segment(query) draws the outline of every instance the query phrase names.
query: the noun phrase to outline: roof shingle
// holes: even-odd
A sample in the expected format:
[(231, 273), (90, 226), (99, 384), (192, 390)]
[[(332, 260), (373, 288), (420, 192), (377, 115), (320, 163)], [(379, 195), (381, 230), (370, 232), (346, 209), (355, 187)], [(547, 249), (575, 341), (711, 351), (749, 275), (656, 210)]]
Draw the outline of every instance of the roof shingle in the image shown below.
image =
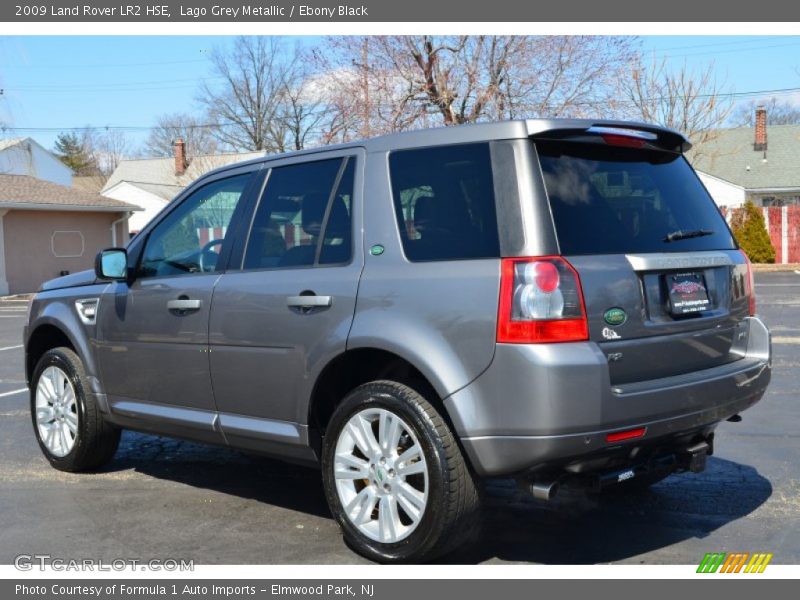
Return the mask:
[(794, 188), (800, 189), (800, 125), (774, 125), (767, 128), (767, 140), (768, 144), (766, 152), (754, 150), (754, 130), (750, 127), (744, 127), (720, 130), (716, 138), (689, 152), (688, 157), (695, 169), (749, 189)]
[(57, 184), (25, 175), (6, 175), (0, 174), (0, 207), (11, 204), (52, 205), (54, 210), (61, 208), (76, 207), (105, 209), (118, 208), (122, 210), (141, 210), (138, 206), (97, 194), (90, 193)]
[(102, 191), (108, 190), (123, 181), (146, 190), (167, 200), (172, 200), (183, 188), (202, 175), (213, 169), (231, 164), (264, 156), (266, 152), (232, 153), (198, 156), (191, 158), (190, 163), (183, 175), (177, 176), (175, 172), (175, 161), (173, 157), (135, 159), (122, 160), (104, 186)]

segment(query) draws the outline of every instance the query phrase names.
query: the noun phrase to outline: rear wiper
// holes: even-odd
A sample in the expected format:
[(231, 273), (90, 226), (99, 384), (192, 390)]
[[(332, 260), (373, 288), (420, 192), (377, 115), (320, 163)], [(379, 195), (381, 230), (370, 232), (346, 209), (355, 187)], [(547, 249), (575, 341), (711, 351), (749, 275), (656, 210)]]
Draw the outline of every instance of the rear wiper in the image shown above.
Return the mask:
[(699, 230), (685, 231), (679, 230), (668, 233), (662, 240), (667, 243), (680, 240), (701, 237), (711, 235), (713, 235), (714, 231), (707, 229), (697, 229)]

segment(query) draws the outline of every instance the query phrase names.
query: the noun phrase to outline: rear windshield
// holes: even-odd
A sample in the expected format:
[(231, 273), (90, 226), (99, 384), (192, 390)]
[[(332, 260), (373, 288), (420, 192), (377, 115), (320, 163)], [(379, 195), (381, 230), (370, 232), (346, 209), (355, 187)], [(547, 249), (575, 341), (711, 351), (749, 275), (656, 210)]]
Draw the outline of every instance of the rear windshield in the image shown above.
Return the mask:
[(735, 243), (718, 209), (683, 155), (664, 151), (615, 147), (599, 144), (568, 142), (538, 141), (536, 145), (562, 254), (598, 254), (676, 252), (734, 249)]

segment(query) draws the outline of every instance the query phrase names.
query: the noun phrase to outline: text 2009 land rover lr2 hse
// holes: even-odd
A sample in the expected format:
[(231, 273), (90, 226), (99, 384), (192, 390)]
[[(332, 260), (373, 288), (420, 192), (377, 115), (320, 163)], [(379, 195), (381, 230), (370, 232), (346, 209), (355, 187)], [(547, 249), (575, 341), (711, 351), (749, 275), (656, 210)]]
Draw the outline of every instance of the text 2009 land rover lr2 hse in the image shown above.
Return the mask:
[(227, 445), (320, 466), (329, 506), (352, 547), (378, 561), (423, 561), (450, 550), (475, 531), (481, 477), (515, 476), (539, 498), (550, 498), (560, 483), (641, 487), (679, 470), (702, 471), (717, 425), (760, 400), (771, 377), (770, 335), (755, 313), (751, 267), (706, 190), (682, 154), (690, 145), (679, 133), (639, 123), (568, 120), (529, 120), (411, 132), (251, 161), (213, 171), (191, 185), (123, 249), (109, 249), (99, 254), (95, 270), (49, 281), (33, 299), (25, 339), (34, 428), (43, 452), (56, 469), (75, 471), (97, 468), (113, 457), (122, 428)]

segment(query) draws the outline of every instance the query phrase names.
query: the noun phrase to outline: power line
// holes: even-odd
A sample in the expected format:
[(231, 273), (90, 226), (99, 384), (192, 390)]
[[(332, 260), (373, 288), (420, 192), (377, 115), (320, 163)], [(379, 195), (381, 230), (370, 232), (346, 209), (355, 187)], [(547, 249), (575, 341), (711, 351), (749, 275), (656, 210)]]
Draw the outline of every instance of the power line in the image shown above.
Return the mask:
[[(57, 132), (106, 131), (125, 131), (129, 132), (146, 131), (172, 127), (179, 128), (184, 126), (179, 124), (165, 126), (159, 125), (146, 126), (142, 125), (74, 126), (50, 127), (22, 127), (0, 126), (0, 131), (17, 132), (49, 133)], [(762, 96), (776, 96), (788, 94), (800, 93), (800, 86), (791, 88), (786, 88), (712, 94), (702, 94), (691, 96), (696, 99), (706, 99), (711, 97), (724, 98), (746, 98)], [(185, 126), (188, 129), (202, 129), (230, 127), (240, 125), (236, 122), (228, 121), (197, 124)], [(609, 103), (603, 99), (593, 101), (580, 101), (569, 103), (573, 106), (589, 107), (594, 106), (605, 106)], [(315, 110), (309, 110), (306, 114), (310, 116), (330, 113), (330, 107), (325, 107)], [(563, 108), (559, 104), (542, 105), (538, 108), (546, 109)], [(668, 99), (668, 97), (649, 97), (642, 101), (656, 101)], [(618, 103), (624, 105), (635, 105), (634, 101), (619, 100)], [(392, 108), (390, 104), (372, 104), (379, 108)], [(674, 99), (685, 99), (677, 95)]]
[[(662, 54), (662, 58), (680, 58), (698, 56), (703, 56), (725, 54), (731, 54), (756, 51), (800, 45), (800, 40), (797, 41), (765, 46), (742, 48), (737, 48), (729, 50), (718, 50), (702, 52), (679, 54), (675, 55), (666, 53)], [(656, 55), (660, 55), (660, 51), (655, 51)]]
[(112, 91), (123, 86), (127, 88), (134, 86), (132, 89), (142, 89), (142, 86), (156, 86), (162, 84), (170, 84), (184, 82), (192, 82), (192, 87), (196, 86), (198, 82), (226, 79), (220, 75), (215, 77), (190, 78), (141, 81), (131, 81), (111, 83), (93, 83), (85, 86), (77, 85), (34, 85), (5, 87), (5, 91), (41, 91), (45, 92), (60, 91), (102, 91), (107, 90)]
[(120, 68), (140, 66), (153, 66), (202, 63), (208, 62), (208, 59), (196, 59), (192, 60), (168, 61), (137, 62), (129, 63), (81, 64), (77, 64), (15, 65), (6, 66), (6, 68), (13, 69), (66, 69), (89, 68)]
[(666, 51), (693, 49), (720, 46), (737, 45), (762, 42), (774, 40), (777, 37), (792, 37), (790, 36), (764, 36), (759, 38), (757, 37), (752, 38), (747, 35), (747, 39), (732, 41), (707, 43), (668, 47), (659, 49), (659, 53), (661, 51), (668, 52)]

